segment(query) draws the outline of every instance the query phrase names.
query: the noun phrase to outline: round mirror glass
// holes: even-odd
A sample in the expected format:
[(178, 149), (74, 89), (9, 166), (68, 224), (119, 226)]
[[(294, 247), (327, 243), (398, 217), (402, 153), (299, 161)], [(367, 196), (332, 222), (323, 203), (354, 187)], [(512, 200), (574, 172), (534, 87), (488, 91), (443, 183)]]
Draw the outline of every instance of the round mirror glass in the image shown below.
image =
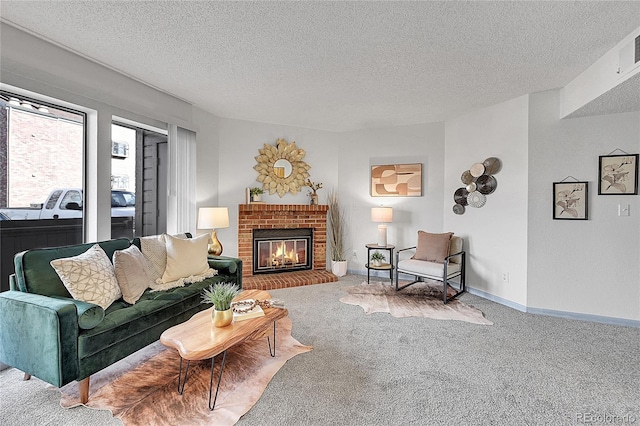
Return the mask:
[(288, 160), (284, 159), (278, 159), (273, 166), (273, 171), (276, 176), (280, 178), (286, 178), (290, 176), (292, 172), (292, 165)]

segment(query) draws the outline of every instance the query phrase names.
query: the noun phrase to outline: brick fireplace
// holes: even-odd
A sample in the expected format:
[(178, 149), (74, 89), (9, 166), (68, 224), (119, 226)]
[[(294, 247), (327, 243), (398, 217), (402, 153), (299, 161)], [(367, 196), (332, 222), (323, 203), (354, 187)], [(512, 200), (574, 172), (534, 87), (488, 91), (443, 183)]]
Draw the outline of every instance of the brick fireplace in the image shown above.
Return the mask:
[[(328, 205), (305, 205), (261, 204), (239, 204), (238, 227), (238, 256), (243, 262), (243, 289), (261, 289), (266, 290), (337, 281), (337, 277), (330, 272), (326, 270), (327, 217)], [(312, 265), (310, 270), (256, 275), (253, 274), (253, 229), (297, 229), (299, 228), (309, 228), (313, 230), (312, 253)]]

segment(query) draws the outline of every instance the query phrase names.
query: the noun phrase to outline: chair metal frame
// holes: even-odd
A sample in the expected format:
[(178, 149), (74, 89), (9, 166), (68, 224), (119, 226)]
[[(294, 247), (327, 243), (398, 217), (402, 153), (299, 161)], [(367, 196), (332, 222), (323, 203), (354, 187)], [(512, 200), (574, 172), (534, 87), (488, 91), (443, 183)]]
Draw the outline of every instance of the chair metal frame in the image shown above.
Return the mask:
[[(455, 298), (466, 291), (466, 253), (464, 250), (448, 255), (444, 260), (443, 277), (438, 277), (431, 275), (423, 275), (417, 274), (413, 271), (407, 271), (401, 270), (399, 266), (400, 258), (400, 253), (409, 250), (416, 250), (416, 246), (402, 249), (396, 251), (395, 274), (395, 289), (398, 291), (419, 282), (424, 282), (424, 278), (432, 280), (441, 281), (443, 284), (443, 303), (445, 304), (449, 301)], [(461, 256), (460, 269), (457, 273), (448, 276), (448, 267), (451, 259), (457, 256)], [(415, 277), (414, 281), (399, 287), (399, 274), (401, 272)], [(459, 278), (458, 287), (457, 291), (454, 295), (447, 297), (447, 285), (456, 284), (452, 279)]]

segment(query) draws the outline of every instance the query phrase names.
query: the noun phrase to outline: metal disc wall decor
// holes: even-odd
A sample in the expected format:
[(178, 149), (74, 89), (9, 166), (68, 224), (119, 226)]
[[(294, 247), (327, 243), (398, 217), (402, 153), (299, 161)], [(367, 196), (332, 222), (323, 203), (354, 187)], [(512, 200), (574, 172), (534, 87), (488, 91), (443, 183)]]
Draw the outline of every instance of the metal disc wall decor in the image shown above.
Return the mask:
[(461, 177), (461, 181), (466, 185), (472, 182), (473, 182), (474, 178), (471, 174), (469, 170), (465, 170), (467, 171), (464, 171)]
[(485, 159), (483, 163), (483, 164), (485, 168), (485, 172), (483, 172), (487, 175), (492, 175), (498, 173), (500, 169), (501, 165), (500, 161), (498, 158), (494, 157), (490, 157), (486, 159)]
[(490, 194), (494, 192), (497, 186), (497, 182), (494, 176), (487, 175), (483, 175), (478, 177), (475, 183), (477, 191), (481, 193), (486, 195)]
[(502, 166), (501, 161), (496, 157), (488, 157), (483, 162), (473, 163), (470, 168), (462, 173), (461, 180), (465, 187), (459, 188), (454, 192), (454, 201), (453, 212), (458, 215), (464, 214), (466, 210), (465, 206), (477, 208), (484, 206), (487, 200), (487, 195), (491, 194), (497, 189), (497, 180), (493, 175), (499, 172)]
[(469, 194), (467, 198), (467, 202), (470, 207), (474, 207), (479, 208), (483, 206), (486, 202), (486, 195), (482, 194), (477, 191), (474, 192)]
[(460, 188), (455, 191), (454, 196), (454, 200), (457, 205), (467, 206), (467, 201), (468, 191), (464, 188)]
[(476, 163), (471, 166), (470, 171), (471, 175), (474, 177), (478, 177), (482, 175), (485, 171), (485, 167), (483, 163)]

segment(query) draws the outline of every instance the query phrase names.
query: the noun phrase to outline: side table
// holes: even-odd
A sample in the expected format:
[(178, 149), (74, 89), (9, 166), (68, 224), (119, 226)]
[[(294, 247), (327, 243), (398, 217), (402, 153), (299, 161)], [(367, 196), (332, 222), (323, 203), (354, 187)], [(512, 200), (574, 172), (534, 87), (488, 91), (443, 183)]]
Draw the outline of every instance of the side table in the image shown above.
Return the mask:
[[(366, 244), (367, 252), (367, 258), (368, 262), (364, 265), (367, 269), (367, 283), (371, 282), (370, 281), (370, 270), (389, 270), (389, 275), (390, 283), (393, 283), (394, 264), (393, 263), (393, 254), (395, 247), (394, 245), (379, 246), (378, 244)], [(374, 266), (373, 264), (369, 263), (371, 250), (387, 251), (388, 255), (389, 263), (383, 263), (378, 266)]]

